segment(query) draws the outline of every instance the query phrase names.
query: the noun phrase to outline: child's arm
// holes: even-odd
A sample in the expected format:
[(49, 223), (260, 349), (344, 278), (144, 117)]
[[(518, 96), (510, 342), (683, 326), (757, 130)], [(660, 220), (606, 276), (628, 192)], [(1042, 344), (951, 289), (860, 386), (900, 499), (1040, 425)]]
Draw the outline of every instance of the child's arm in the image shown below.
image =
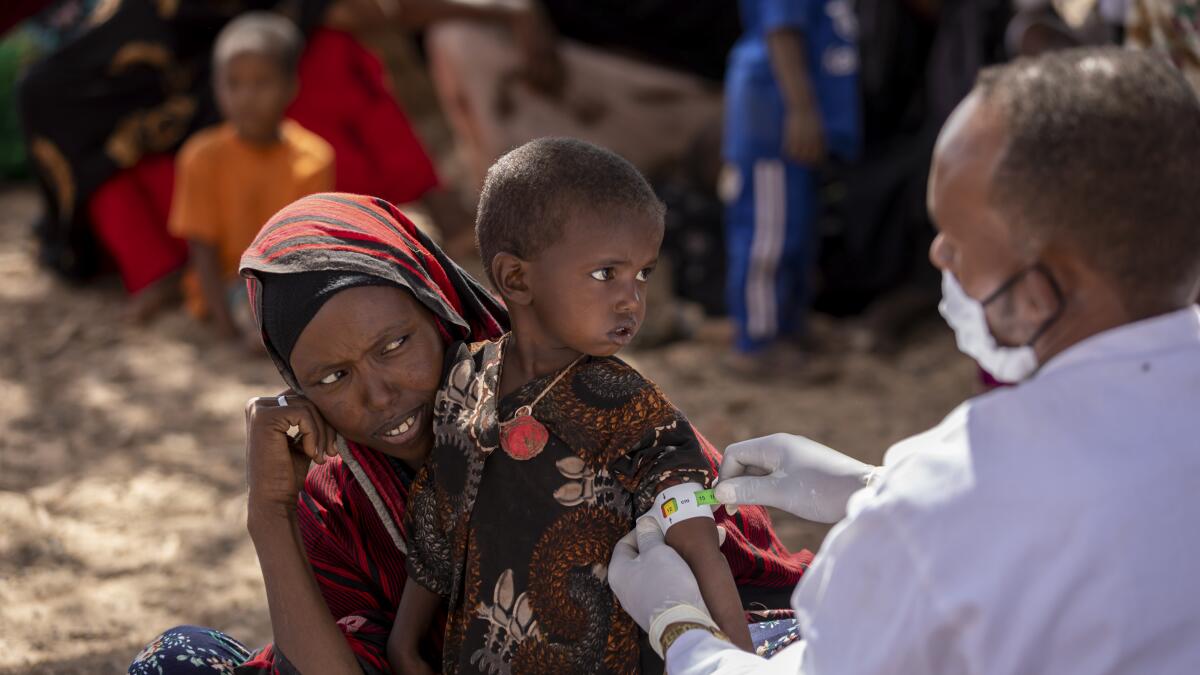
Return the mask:
[(189, 256), (197, 277), (204, 300), (214, 324), (223, 336), (231, 338), (238, 336), (238, 330), (229, 310), (226, 294), (226, 286), (223, 277), (217, 248), (213, 245), (189, 238)]
[(421, 637), (425, 635), (431, 623), (440, 602), (440, 596), (422, 586), (410, 577), (406, 582), (397, 611), (395, 621), (387, 641), (387, 657), (394, 675), (433, 674), (432, 668), (422, 660), (419, 654), (419, 644)]
[(736, 646), (747, 651), (754, 651), (741, 601), (731, 572), (727, 562), (720, 550), (716, 523), (712, 520), (700, 517), (677, 522), (667, 530), (665, 540), (685, 560), (696, 578), (705, 604), (712, 618)]
[(815, 164), (821, 161), (825, 153), (823, 130), (819, 109), (809, 76), (802, 35), (798, 29), (782, 28), (768, 32), (766, 41), (773, 73), (778, 84), (786, 107), (783, 151), (788, 158), (803, 164)]

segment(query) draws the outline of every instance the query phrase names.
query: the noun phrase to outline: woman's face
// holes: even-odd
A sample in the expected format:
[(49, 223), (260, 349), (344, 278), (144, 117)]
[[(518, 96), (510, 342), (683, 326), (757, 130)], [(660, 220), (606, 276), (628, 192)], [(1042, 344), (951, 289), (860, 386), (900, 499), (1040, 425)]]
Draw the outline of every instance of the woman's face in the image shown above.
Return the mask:
[(432, 447), (432, 407), (443, 367), (444, 345), (431, 313), (406, 290), (388, 286), (364, 286), (340, 292), (327, 301), (301, 333), (291, 353), (291, 365), (305, 396), (316, 405), (327, 422), (346, 439), (419, 466)]

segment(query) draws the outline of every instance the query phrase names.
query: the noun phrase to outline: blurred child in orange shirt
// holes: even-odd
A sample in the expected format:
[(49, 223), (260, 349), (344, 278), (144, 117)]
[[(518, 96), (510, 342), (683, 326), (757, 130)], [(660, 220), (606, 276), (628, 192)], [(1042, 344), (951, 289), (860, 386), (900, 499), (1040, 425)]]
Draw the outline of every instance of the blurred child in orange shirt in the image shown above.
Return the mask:
[(283, 115), (297, 91), (296, 67), (304, 44), (300, 31), (286, 18), (269, 12), (250, 12), (230, 22), (219, 35), (213, 52), (215, 92), (224, 123), (197, 133), (182, 147), (177, 159), (175, 192), (169, 222), (171, 233), (189, 240), (190, 269), (183, 285), (188, 309), (196, 318), (208, 318), (222, 335), (232, 338), (240, 336), (257, 345), (243, 285), (237, 275), (239, 258), (263, 225), (277, 210), (308, 194), (331, 191), (334, 183), (334, 153), (328, 143)]

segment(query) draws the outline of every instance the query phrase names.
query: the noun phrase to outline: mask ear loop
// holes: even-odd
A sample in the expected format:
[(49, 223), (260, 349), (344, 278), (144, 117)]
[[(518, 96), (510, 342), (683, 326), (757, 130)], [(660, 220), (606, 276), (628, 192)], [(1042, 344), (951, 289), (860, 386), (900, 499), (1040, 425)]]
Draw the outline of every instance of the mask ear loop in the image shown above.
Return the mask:
[(1037, 263), (1028, 269), (1033, 269), (1039, 272), (1047, 281), (1055, 297), (1057, 304), (1055, 311), (1046, 319), (1025, 344), (1025, 346), (1031, 347), (1062, 315), (1065, 310), (1065, 297), (1054, 277), (1046, 267), (1040, 263)]
[(1035, 263), (1015, 274), (997, 288), (979, 303), (984, 309), (991, 303), (1009, 291), (1031, 271), (1037, 271), (1047, 280), (1057, 302), (1057, 308), (1035, 331), (1031, 337), (1021, 346), (1030, 348), (1061, 316), (1065, 310), (1065, 297), (1054, 277), (1042, 263)]
[(1040, 264), (1036, 264), (1025, 268), (1013, 274), (1009, 279), (1004, 282), (985, 298), (980, 301), (980, 305), (986, 308), (990, 304), (1009, 291), (1033, 269)]

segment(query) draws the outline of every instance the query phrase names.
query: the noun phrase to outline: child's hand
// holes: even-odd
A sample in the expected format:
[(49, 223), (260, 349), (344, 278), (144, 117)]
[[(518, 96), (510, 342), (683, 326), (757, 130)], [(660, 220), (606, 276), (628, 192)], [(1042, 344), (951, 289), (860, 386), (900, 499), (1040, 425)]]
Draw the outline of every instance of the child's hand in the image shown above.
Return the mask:
[(239, 342), (243, 341), (243, 335), (236, 325), (230, 320), (219, 320), (214, 323), (214, 327), (218, 335), (223, 339), (232, 342)]
[(220, 338), (230, 341), (236, 341), (241, 338), (242, 333), (228, 308), (221, 306), (210, 308), (210, 321), (213, 329)]
[(391, 658), (391, 664), (393, 675), (433, 675), (434, 671), (416, 652), (403, 652)]
[(785, 118), (783, 152), (787, 158), (801, 164), (812, 165), (821, 162), (825, 155), (823, 128), (818, 112), (811, 108), (796, 108), (788, 111)]
[(256, 334), (247, 334), (243, 333), (239, 335), (239, 340), (244, 350), (248, 355), (258, 357), (264, 356), (268, 353), (261, 337)]
[(433, 669), (421, 658), (419, 644), (421, 635), (426, 635), (441, 599), (439, 595), (422, 586), (410, 576), (406, 581), (394, 622), (387, 640), (386, 652), (393, 673), (409, 675), (432, 675)]

